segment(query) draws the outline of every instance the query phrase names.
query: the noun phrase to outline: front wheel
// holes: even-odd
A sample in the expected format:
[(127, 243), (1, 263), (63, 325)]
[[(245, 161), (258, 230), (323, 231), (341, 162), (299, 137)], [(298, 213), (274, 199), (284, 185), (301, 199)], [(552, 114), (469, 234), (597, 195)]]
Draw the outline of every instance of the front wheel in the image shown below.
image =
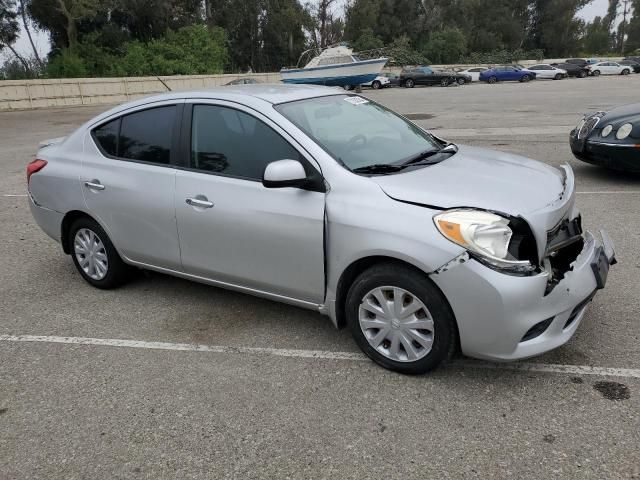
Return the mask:
[(559, 80), (563, 78), (562, 75), (563, 74), (556, 74), (554, 78), (554, 80)]
[(521, 79), (520, 81), (524, 83), (529, 82), (530, 78), (529, 75), (524, 75)]
[(391, 263), (385, 263), (370, 268), (357, 277), (348, 292), (346, 304), (346, 319), (353, 338), (366, 355), (385, 368), (408, 374), (421, 374), (430, 371), (452, 356), (457, 343), (457, 332), (454, 318), (442, 293), (425, 275), (411, 268)]
[(352, 85), (344, 85), (344, 87), (343, 88), (348, 91), (350, 91), (354, 89), (354, 86)]
[(458, 85), (462, 86), (462, 84), (463, 86), (466, 82), (464, 78), (458, 78), (457, 81)]
[(377, 90), (381, 88), (381, 82), (377, 80), (376, 80), (372, 82), (372, 88)]
[(123, 262), (106, 233), (98, 223), (89, 218), (80, 218), (74, 222), (71, 227), (69, 237), (71, 243), (70, 248), (73, 261), (77, 269), (85, 281), (97, 288), (106, 289), (114, 288), (124, 283), (128, 276), (129, 267)]
[(627, 75), (631, 72), (630, 71), (629, 69), (625, 69), (620, 73), (623, 75)]
[(595, 70), (592, 72), (592, 76), (597, 77), (599, 76), (601, 72), (599, 70)]
[(415, 82), (411, 79), (407, 79), (404, 84), (405, 87), (408, 88), (413, 88), (415, 84)]
[(442, 79), (440, 83), (440, 84), (442, 87), (446, 87), (450, 85), (449, 79)]
[(491, 76), (490, 78), (489, 76), (488, 82), (489, 84), (493, 84), (497, 83), (497, 77), (493, 76)]
[(587, 74), (586, 72), (581, 70), (578, 74), (577, 77), (580, 78), (584, 78), (588, 75)]

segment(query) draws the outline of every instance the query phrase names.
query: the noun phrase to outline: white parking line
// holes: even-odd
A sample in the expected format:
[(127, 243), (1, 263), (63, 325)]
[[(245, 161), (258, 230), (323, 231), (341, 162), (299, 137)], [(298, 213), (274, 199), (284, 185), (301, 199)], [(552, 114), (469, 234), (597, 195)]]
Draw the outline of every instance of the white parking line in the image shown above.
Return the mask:
[(606, 191), (576, 191), (577, 194), (640, 194), (640, 191), (608, 191), (604, 190)]
[[(332, 360), (369, 361), (362, 353), (346, 352), (249, 347), (215, 346), (179, 343), (154, 342), (120, 339), (112, 339), (77, 337), (18, 335), (0, 335), (0, 342), (32, 342), (133, 348), (159, 350), (190, 351), (229, 354), (240, 354), (263, 355), (286, 357), (327, 359)], [(509, 370), (532, 372), (570, 374), (568, 375), (588, 375), (633, 378), (640, 378), (640, 369), (633, 369), (598, 367), (584, 365), (570, 365), (527, 363), (506, 363), (502, 364), (467, 360), (457, 360), (452, 365), (466, 368)]]
[(27, 197), (27, 194), (3, 194), (3, 197)]

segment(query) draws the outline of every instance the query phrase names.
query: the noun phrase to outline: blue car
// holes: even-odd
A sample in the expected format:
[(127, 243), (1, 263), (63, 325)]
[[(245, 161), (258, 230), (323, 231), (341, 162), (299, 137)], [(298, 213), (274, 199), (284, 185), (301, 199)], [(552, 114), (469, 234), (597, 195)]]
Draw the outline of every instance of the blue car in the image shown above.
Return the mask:
[(536, 75), (533, 71), (523, 70), (515, 66), (498, 66), (481, 72), (479, 77), (480, 81), (484, 81), (490, 83), (495, 83), (499, 81), (514, 81), (527, 82), (530, 80), (535, 79)]

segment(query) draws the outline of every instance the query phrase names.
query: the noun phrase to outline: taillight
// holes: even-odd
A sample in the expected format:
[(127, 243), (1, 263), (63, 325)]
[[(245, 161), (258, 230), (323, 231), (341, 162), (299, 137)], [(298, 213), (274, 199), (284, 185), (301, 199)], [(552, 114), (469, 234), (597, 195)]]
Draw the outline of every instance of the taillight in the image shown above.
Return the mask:
[(30, 162), (27, 166), (27, 182), (28, 184), (31, 176), (31, 175), (39, 171), (44, 168), (47, 164), (47, 161), (39, 159), (37, 159)]

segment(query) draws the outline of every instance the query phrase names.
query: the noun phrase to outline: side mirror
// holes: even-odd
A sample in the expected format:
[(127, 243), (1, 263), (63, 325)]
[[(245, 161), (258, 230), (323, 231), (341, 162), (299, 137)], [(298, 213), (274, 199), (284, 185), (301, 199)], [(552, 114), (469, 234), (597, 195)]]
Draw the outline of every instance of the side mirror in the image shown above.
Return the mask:
[(308, 180), (307, 175), (302, 164), (296, 160), (285, 159), (272, 162), (267, 165), (264, 172), (262, 184), (267, 188), (300, 187), (305, 185)]

